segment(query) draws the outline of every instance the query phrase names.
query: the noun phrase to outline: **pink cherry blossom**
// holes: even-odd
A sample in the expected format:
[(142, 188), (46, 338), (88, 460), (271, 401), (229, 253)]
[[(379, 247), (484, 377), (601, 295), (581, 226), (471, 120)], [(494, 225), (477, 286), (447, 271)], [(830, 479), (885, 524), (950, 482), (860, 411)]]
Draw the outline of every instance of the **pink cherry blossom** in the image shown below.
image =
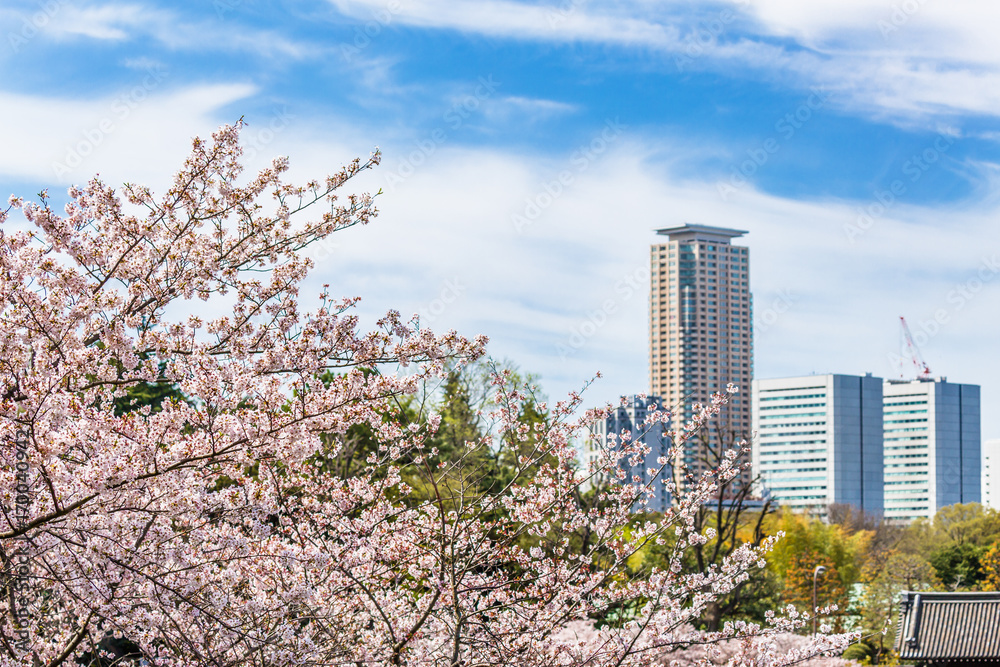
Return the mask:
[[(710, 635), (690, 629), (707, 604), (745, 580), (774, 542), (738, 548), (720, 567), (692, 574), (680, 567), (684, 548), (708, 538), (694, 531), (693, 513), (741, 469), (735, 458), (671, 491), (677, 499), (666, 514), (636, 526), (632, 509), (647, 502), (654, 491), (619, 473), (647, 454), (636, 434), (623, 434), (586, 468), (578, 464), (574, 435), (604, 413), (581, 410), (581, 393), (548, 407), (547, 423), (530, 429), (517, 419), (526, 390), (498, 372), (491, 433), (446, 461), (428, 444), (442, 417), (430, 414), (415, 428), (387, 418), (395, 401), (442, 373), (446, 359), (471, 360), (482, 356), (487, 339), (434, 333), (389, 311), (370, 332), (360, 331), (353, 298), (301, 295), (312, 261), (299, 251), (344, 228), (370, 222), (376, 213), (372, 196), (340, 194), (355, 175), (379, 163), (379, 153), (300, 187), (283, 180), (289, 164), (283, 157), (256, 175), (242, 174), (239, 124), (221, 128), (209, 141), (195, 140), (188, 159), (161, 195), (133, 183), (116, 190), (97, 179), (70, 191), (65, 212), (12, 198), (0, 221), (0, 502), (0, 553), (7, 585), (0, 622), (0, 666), (69, 664), (108, 636), (134, 641), (153, 665), (658, 665), (698, 648), (689, 662), (778, 667), (844, 648), (852, 637), (825, 635), (792, 645), (783, 638), (811, 621), (791, 609), (772, 615), (767, 624), (731, 623)], [(140, 382), (175, 384), (190, 401), (116, 415), (113, 404)], [(669, 566), (640, 579), (627, 576), (626, 562), (636, 551), (673, 533), (679, 536)], [(476, 453), (496, 455), (503, 447), (518, 451), (516, 477), (480, 491)], [(352, 426), (367, 425), (379, 445), (346, 477), (334, 465)], [(672, 434), (675, 447), (659, 465), (679, 467), (680, 444), (720, 411), (729, 394), (721, 394)], [(590, 617), (618, 604), (635, 610), (621, 627), (594, 629)], [(19, 209), (31, 231), (16, 231), (7, 216)], [(182, 315), (197, 301), (209, 302), (212, 315)], [(600, 503), (581, 504), (581, 491), (597, 485)]]

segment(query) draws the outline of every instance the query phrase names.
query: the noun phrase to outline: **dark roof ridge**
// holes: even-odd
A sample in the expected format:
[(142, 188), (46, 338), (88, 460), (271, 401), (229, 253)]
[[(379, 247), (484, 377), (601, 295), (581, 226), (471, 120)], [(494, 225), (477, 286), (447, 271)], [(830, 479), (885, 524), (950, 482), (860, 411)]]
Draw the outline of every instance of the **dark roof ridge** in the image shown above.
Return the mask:
[(1000, 591), (947, 591), (943, 592), (937, 591), (903, 591), (900, 598), (913, 599), (916, 595), (920, 595), (923, 601), (937, 601), (960, 600), (964, 601), (979, 600), (993, 600), (1000, 601)]

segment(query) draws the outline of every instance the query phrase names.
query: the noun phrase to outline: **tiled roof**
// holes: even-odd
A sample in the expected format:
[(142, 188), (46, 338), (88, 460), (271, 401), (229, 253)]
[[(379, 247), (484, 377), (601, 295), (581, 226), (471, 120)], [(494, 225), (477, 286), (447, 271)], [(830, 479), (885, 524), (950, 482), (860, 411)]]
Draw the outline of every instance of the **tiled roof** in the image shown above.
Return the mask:
[(967, 593), (903, 592), (900, 601), (900, 618), (895, 647), (903, 660), (934, 661), (988, 661), (1000, 663), (1000, 593)]

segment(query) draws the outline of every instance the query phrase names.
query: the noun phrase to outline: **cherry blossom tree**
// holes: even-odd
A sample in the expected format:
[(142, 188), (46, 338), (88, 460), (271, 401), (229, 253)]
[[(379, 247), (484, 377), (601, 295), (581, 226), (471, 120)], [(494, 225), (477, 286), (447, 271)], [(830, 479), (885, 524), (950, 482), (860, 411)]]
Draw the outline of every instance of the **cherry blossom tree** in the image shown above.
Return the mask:
[[(440, 415), (406, 423), (393, 417), (393, 404), (444, 372), (446, 361), (478, 359), (487, 340), (432, 332), (389, 311), (370, 332), (361, 331), (353, 298), (336, 298), (325, 289), (310, 307), (300, 292), (312, 263), (301, 250), (339, 230), (370, 221), (376, 213), (371, 196), (340, 194), (353, 177), (379, 163), (378, 152), (325, 179), (296, 186), (285, 181), (285, 159), (250, 177), (243, 175), (238, 123), (194, 143), (190, 156), (163, 195), (133, 184), (116, 190), (97, 179), (71, 191), (63, 214), (44, 196), (34, 204), (12, 197), (0, 231), (0, 559), (3, 567), (0, 666), (94, 660), (117, 644), (154, 665), (655, 665), (675, 649), (725, 644), (728, 664), (783, 665), (846, 646), (851, 637), (823, 635), (786, 651), (778, 634), (804, 627), (809, 617), (791, 609), (770, 615), (767, 626), (729, 622), (716, 633), (697, 633), (687, 624), (759, 568), (774, 539), (740, 547), (706, 572), (687, 574), (680, 567), (685, 550), (713, 537), (695, 529), (694, 513), (739, 471), (736, 451), (682, 492), (666, 514), (637, 521), (631, 510), (654, 492), (624, 473), (647, 453), (628, 433), (588, 466), (579, 465), (573, 436), (602, 411), (580, 413), (581, 395), (542, 409), (546, 420), (518, 419), (528, 389), (497, 372), (490, 431), (446, 457), (432, 447)], [(669, 566), (640, 577), (628, 575), (627, 560), (639, 550), (671, 535)], [(377, 444), (349, 474), (335, 464), (349, 429), (369, 428)], [(672, 432), (675, 447), (659, 466), (680, 465), (679, 449), (728, 399), (721, 393), (689, 424)], [(131, 390), (152, 385), (173, 387), (156, 409), (121, 410)], [(580, 504), (581, 490), (606, 477), (616, 482), (596, 489), (600, 502)], [(598, 629), (591, 621), (611, 607), (630, 611)], [(514, 473), (494, 476), (484, 460), (511, 460)], [(214, 315), (193, 315), (200, 299)]]

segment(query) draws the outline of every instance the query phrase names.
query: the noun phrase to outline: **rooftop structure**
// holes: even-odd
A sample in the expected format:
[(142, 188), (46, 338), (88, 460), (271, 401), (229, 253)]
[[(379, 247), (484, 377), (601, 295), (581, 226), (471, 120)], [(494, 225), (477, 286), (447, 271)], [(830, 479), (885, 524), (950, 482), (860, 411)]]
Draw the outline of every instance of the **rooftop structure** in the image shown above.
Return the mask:
[(900, 601), (900, 616), (895, 648), (902, 660), (913, 661), (926, 665), (942, 666), (961, 665), (967, 667), (982, 665), (996, 665), (1000, 660), (1000, 592), (984, 593), (949, 592), (903, 592)]

